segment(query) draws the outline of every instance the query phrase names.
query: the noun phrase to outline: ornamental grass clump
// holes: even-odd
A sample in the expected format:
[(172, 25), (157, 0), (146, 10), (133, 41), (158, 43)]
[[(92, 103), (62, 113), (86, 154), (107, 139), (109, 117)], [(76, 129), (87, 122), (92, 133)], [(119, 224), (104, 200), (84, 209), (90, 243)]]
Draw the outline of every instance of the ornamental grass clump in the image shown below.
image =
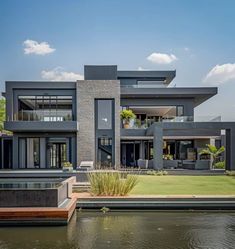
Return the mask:
[(90, 193), (95, 196), (124, 196), (128, 194), (135, 187), (138, 182), (138, 176), (134, 175), (130, 175), (117, 172), (92, 172), (88, 174), (89, 181), (91, 186)]

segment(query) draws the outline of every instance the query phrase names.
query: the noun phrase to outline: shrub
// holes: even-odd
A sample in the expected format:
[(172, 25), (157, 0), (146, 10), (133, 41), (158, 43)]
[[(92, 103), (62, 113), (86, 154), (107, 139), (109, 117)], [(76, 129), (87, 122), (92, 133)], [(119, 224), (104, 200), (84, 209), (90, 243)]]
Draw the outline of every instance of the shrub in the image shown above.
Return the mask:
[(156, 174), (157, 176), (161, 176), (168, 175), (168, 172), (164, 170), (160, 170), (162, 171), (157, 171)]
[(156, 170), (149, 170), (148, 172), (147, 170), (147, 175), (160, 176), (168, 175), (168, 172), (164, 170), (154, 171)]
[(120, 174), (122, 173), (116, 172), (92, 172), (88, 174), (89, 182), (90, 180), (91, 188), (90, 192), (92, 195), (99, 196), (124, 196), (128, 194), (136, 185), (138, 182), (138, 176), (134, 175)]
[(226, 171), (226, 173), (225, 174), (229, 176), (235, 176), (235, 171)]
[(164, 160), (173, 160), (173, 155), (169, 154), (164, 154), (163, 157)]
[(225, 169), (225, 161), (220, 161), (222, 162), (218, 162), (214, 164), (214, 168), (217, 169)]
[(68, 162), (64, 162), (63, 165), (63, 167), (72, 167), (72, 163)]

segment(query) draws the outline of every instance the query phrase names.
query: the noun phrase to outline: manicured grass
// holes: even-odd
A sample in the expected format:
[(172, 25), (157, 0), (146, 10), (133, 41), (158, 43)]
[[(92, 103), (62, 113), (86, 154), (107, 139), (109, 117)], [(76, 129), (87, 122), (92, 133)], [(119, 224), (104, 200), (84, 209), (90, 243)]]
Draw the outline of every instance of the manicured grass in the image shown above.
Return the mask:
[(139, 181), (138, 183), (131, 192), (131, 195), (235, 195), (235, 177), (229, 176), (171, 176), (139, 176)]

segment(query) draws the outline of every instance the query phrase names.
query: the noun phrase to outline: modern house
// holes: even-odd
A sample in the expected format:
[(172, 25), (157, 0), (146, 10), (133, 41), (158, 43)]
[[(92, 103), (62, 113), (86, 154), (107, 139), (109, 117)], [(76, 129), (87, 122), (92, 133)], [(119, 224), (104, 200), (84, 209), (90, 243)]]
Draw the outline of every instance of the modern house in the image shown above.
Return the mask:
[[(119, 71), (115, 65), (108, 66), (84, 66), (84, 80), (79, 80), (75, 82), (38, 82), (10, 81), (6, 82), (6, 90), (3, 94), (6, 99), (6, 116), (5, 129), (13, 132), (13, 138), (4, 145), (4, 141), (1, 141), (1, 150), (3, 155), (1, 159), (1, 168), (22, 169), (58, 169), (62, 167), (64, 162), (71, 162), (74, 168), (80, 165), (81, 161), (93, 161), (96, 168), (104, 168), (137, 167), (158, 169), (169, 168), (208, 169), (210, 165), (210, 157), (199, 153), (209, 142), (218, 145), (224, 144), (226, 148), (224, 157), (226, 161), (226, 169), (230, 170), (235, 169), (235, 122), (223, 122), (218, 118), (196, 119), (193, 109), (218, 93), (216, 87), (199, 87), (195, 88), (183, 87), (171, 87), (170, 84), (176, 75), (176, 71)], [(136, 118), (131, 121), (128, 128), (123, 126), (123, 122), (120, 118), (120, 110), (131, 109), (135, 114)], [(12, 157), (6, 154), (12, 147)], [(4, 160), (4, 154), (8, 159)]]

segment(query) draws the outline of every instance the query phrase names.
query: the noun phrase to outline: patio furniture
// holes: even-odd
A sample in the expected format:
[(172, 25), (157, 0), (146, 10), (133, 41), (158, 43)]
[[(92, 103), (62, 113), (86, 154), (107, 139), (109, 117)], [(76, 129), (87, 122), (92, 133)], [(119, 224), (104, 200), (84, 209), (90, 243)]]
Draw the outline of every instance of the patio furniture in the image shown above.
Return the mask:
[(153, 164), (153, 159), (149, 160), (148, 161), (148, 167), (146, 168), (150, 169), (154, 169)]
[(183, 160), (182, 167), (183, 169), (187, 169), (194, 170), (195, 168), (195, 166), (196, 162), (192, 160)]
[(80, 166), (79, 165), (78, 169), (89, 171), (87, 170), (92, 170), (94, 166), (93, 163), (93, 161), (81, 161)]
[(166, 169), (174, 169), (178, 168), (178, 163), (179, 165), (180, 160), (163, 160), (163, 168)]
[(147, 169), (148, 164), (148, 160), (138, 159), (137, 162), (139, 170), (140, 169)]
[(195, 165), (195, 169), (198, 170), (210, 170), (210, 160), (197, 160)]

